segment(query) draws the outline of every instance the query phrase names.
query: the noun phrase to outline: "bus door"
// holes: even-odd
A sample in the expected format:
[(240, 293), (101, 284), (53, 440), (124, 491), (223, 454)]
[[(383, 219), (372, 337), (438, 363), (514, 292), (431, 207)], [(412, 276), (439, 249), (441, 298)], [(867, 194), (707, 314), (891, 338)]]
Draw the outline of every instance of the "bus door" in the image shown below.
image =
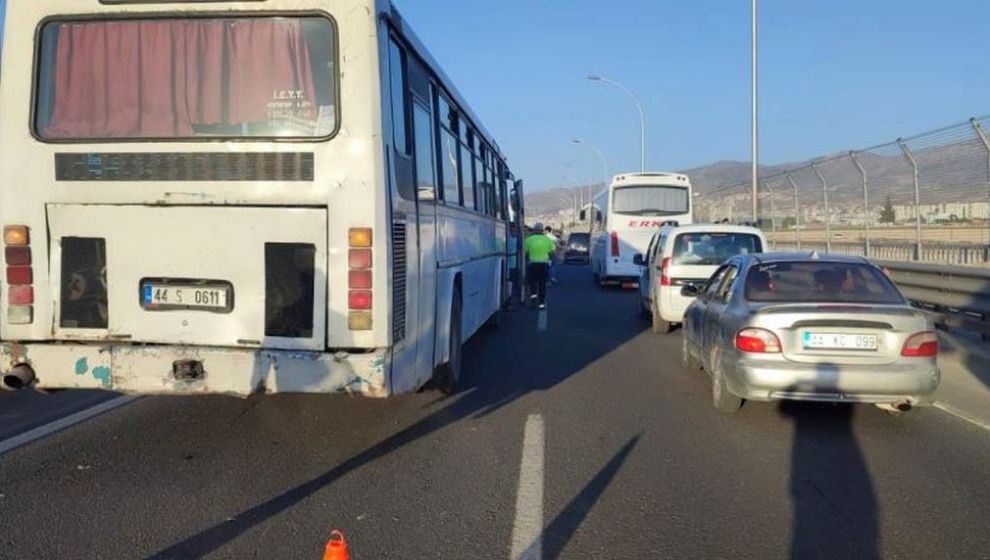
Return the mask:
[(393, 252), (403, 254), (401, 263), (395, 262), (393, 273), (393, 338), (394, 348), (392, 372), (393, 391), (411, 391), (431, 379), (434, 368), (438, 252), (436, 200), (436, 149), (433, 112), (435, 88), (426, 69), (415, 56), (410, 56), (392, 39), (389, 47), (393, 127), (400, 138), (394, 142), (393, 193), (393, 228), (399, 227), (401, 215), (405, 233), (400, 241), (393, 234)]

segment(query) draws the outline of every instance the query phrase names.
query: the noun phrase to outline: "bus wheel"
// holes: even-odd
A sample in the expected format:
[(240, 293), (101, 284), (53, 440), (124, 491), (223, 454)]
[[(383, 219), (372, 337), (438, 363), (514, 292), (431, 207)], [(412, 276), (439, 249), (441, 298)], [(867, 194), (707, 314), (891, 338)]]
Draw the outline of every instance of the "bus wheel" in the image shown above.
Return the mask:
[(453, 300), (451, 306), (450, 331), (449, 338), (449, 360), (437, 369), (437, 385), (441, 392), (448, 395), (456, 393), (460, 380), (462, 357), (461, 324), (462, 306), (460, 289), (455, 287), (453, 293)]

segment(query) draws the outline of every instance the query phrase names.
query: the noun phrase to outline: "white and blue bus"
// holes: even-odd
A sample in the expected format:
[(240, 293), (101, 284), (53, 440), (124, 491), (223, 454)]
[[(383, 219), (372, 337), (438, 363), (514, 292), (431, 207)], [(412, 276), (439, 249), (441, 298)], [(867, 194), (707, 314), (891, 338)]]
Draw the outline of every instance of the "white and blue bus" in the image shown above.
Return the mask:
[(443, 389), (454, 390), (459, 378), (462, 343), (492, 319), (522, 283), (522, 191), (497, 143), (388, 0), (149, 1), (145, 0), (20, 0), (7, 3), (4, 41), (0, 90), (0, 220), (3, 224), (5, 281), (0, 309), (0, 369), (4, 387), (80, 387), (139, 393), (349, 392), (380, 396), (412, 391), (434, 378)]
[(648, 172), (644, 173), (628, 173), (617, 175), (611, 181), (608, 188), (594, 198), (594, 205), (597, 214), (593, 229), (591, 245), (591, 265), (593, 274), (600, 285), (615, 284), (633, 284), (639, 281), (640, 267), (633, 262), (634, 255), (645, 253), (654, 233), (664, 225), (692, 223), (692, 187), (687, 176), (676, 173)]

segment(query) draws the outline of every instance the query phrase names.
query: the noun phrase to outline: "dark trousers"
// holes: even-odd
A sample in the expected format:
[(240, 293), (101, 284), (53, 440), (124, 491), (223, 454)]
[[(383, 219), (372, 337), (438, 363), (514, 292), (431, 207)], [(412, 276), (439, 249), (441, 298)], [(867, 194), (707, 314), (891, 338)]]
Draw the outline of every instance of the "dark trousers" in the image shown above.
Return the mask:
[(530, 294), (537, 294), (539, 304), (544, 304), (546, 300), (547, 282), (549, 277), (550, 263), (529, 263), (528, 268), (528, 275)]

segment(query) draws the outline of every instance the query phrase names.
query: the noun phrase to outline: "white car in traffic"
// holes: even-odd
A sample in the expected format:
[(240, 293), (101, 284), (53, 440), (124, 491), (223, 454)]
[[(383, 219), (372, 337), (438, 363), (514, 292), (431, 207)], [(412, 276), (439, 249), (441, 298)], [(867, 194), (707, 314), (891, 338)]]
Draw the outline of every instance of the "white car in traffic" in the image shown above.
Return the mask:
[(635, 255), (634, 260), (640, 267), (639, 295), (643, 312), (651, 318), (653, 331), (657, 333), (667, 333), (677, 324), (682, 323), (685, 310), (694, 298), (681, 295), (683, 285), (700, 285), (707, 281), (723, 262), (738, 254), (763, 253), (768, 247), (764, 234), (755, 227), (721, 224), (697, 224), (663, 227), (655, 233), (645, 253)]

